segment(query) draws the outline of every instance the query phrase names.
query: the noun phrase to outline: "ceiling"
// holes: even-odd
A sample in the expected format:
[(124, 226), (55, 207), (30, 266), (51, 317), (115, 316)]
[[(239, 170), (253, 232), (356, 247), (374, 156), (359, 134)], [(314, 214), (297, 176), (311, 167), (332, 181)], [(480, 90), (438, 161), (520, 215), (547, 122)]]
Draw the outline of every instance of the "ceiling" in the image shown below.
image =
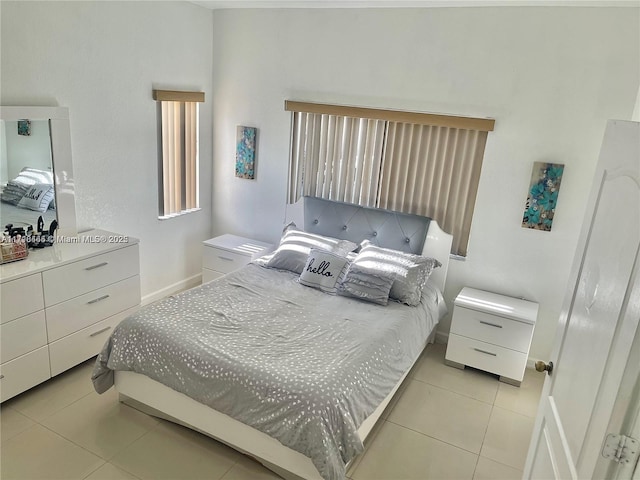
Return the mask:
[(211, 9), (258, 8), (408, 8), (443, 7), (468, 7), (543, 6), (616, 7), (640, 7), (640, 0), (191, 0), (192, 3)]

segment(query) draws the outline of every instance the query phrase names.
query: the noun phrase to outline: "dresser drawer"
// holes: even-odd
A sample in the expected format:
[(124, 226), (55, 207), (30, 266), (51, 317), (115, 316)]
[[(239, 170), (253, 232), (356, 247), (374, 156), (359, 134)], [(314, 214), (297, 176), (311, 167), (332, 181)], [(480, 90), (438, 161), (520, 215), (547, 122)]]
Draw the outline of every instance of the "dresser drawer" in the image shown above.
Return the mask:
[(451, 328), (451, 332), (459, 335), (468, 337), (521, 352), (528, 352), (533, 332), (533, 325), (526, 323), (461, 307), (455, 306)]
[(136, 275), (129, 278), (47, 308), (46, 313), (47, 330), (49, 342), (54, 341), (122, 311), (140, 304), (140, 277)]
[(527, 354), (454, 334), (450, 332), (445, 359), (461, 364), (470, 366), (518, 381), (522, 381), (527, 360)]
[(49, 351), (47, 345), (36, 350), (8, 362), (0, 365), (0, 403), (50, 378), (49, 357)]
[(100, 352), (109, 336), (113, 330), (122, 320), (136, 311), (138, 307), (134, 307), (65, 337), (49, 344), (49, 348), (51, 369), (51, 375), (54, 376), (96, 355)]
[(44, 310), (39, 311), (0, 325), (0, 363), (4, 363), (34, 350), (47, 344), (47, 336)]
[(48, 307), (135, 275), (139, 273), (139, 263), (138, 248), (137, 244), (89, 258), (60, 267), (45, 271), (43, 275), (45, 305)]
[(38, 273), (0, 284), (0, 300), (1, 324), (37, 311), (43, 309), (44, 305), (41, 274)]
[(203, 247), (203, 267), (212, 270), (222, 273), (228, 273), (236, 270), (249, 263), (252, 258), (249, 256), (235, 253), (220, 249), (209, 247)]

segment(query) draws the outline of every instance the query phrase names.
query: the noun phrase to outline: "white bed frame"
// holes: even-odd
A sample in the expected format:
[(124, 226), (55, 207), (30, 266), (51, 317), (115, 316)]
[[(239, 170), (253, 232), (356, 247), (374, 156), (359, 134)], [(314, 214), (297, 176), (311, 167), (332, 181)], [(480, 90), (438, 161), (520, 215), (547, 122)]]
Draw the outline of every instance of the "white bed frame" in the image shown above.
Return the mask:
[[(148, 414), (182, 425), (211, 437), (239, 451), (252, 457), (277, 474), (288, 480), (300, 479), (323, 480), (310, 459), (302, 454), (287, 447), (268, 435), (194, 400), (189, 397), (143, 375), (126, 371), (115, 371), (115, 388), (119, 392), (121, 401)], [(426, 255), (438, 259), (443, 266), (432, 273), (429, 281), (444, 290), (452, 241), (452, 236), (441, 230), (437, 223), (432, 220), (429, 226), (423, 250)], [(401, 385), (407, 375), (420, 356), (419, 354), (409, 369), (405, 373), (390, 393), (370, 416), (363, 422), (358, 431), (363, 443)], [(424, 346), (435, 341), (435, 326)]]

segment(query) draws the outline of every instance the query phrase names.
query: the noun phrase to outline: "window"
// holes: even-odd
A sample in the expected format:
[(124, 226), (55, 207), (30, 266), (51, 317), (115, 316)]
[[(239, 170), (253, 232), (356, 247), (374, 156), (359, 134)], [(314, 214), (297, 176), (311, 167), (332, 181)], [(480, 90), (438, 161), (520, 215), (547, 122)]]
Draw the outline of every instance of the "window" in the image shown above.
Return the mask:
[(199, 102), (204, 102), (204, 92), (184, 92), (160, 90), (153, 90), (153, 97), (159, 104), (160, 131), (161, 143), (161, 160), (159, 168), (159, 219), (167, 219), (184, 213), (199, 210)]
[(286, 101), (285, 109), (293, 112), (292, 146), (289, 177), (289, 203), (295, 203), (303, 194), (367, 206), (423, 215), (436, 219), (442, 228), (454, 236), (452, 253), (466, 256), (471, 223), (486, 140), (489, 131), (493, 130), (494, 120), (295, 102)]

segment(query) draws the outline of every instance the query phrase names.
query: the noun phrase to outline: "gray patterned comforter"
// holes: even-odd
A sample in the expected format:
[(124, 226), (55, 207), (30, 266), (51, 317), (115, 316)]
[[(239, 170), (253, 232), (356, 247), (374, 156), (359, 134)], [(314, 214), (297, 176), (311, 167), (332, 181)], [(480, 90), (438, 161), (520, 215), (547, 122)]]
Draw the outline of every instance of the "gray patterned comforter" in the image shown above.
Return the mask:
[(416, 358), (439, 318), (436, 289), (425, 292), (432, 299), (412, 308), (392, 301), (388, 306), (380, 306), (349, 298), (329, 295), (297, 283), (298, 275), (251, 264), (232, 274), (145, 307), (119, 324), (98, 356), (92, 377), (96, 391), (102, 393), (113, 385), (113, 370), (123, 370), (141, 373), (277, 439), (284, 445), (310, 457), (324, 480), (344, 479), (346, 463), (364, 450), (356, 429), (387, 395)]

